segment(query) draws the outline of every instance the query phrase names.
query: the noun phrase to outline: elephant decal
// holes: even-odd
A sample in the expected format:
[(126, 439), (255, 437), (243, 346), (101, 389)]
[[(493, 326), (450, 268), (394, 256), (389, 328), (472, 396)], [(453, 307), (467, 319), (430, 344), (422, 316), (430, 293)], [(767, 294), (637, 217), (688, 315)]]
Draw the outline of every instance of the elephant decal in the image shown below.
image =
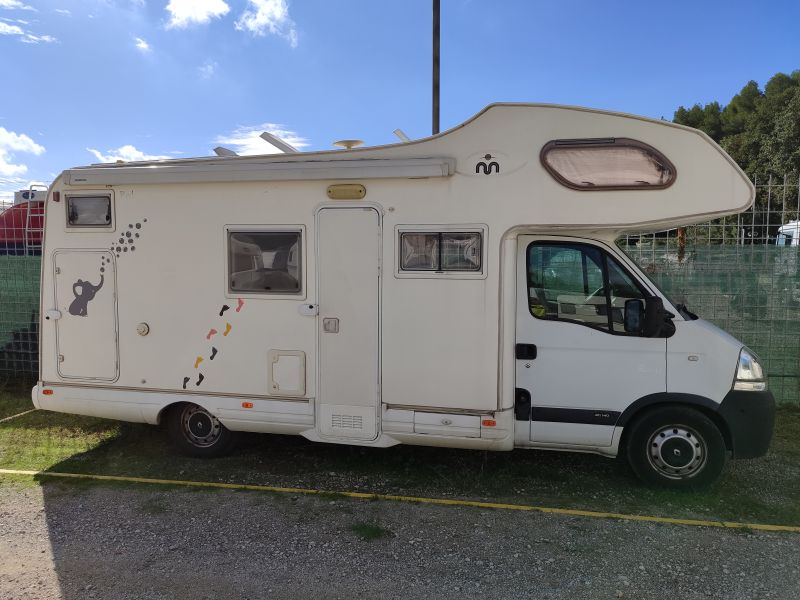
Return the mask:
[(95, 286), (89, 282), (80, 279), (72, 285), (72, 290), (75, 297), (68, 310), (70, 314), (83, 317), (88, 316), (87, 308), (88, 304), (95, 296), (98, 291), (102, 288), (104, 281), (104, 277), (101, 273), (99, 284)]

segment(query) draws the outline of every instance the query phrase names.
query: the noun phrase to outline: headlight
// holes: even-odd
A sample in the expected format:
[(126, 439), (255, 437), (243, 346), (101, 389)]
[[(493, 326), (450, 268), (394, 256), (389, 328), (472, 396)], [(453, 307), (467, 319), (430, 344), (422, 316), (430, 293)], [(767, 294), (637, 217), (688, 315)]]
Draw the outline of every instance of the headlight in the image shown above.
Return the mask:
[(733, 390), (756, 391), (763, 391), (767, 389), (767, 383), (765, 374), (762, 366), (755, 355), (751, 351), (746, 348), (742, 348), (739, 356), (737, 369), (733, 386)]

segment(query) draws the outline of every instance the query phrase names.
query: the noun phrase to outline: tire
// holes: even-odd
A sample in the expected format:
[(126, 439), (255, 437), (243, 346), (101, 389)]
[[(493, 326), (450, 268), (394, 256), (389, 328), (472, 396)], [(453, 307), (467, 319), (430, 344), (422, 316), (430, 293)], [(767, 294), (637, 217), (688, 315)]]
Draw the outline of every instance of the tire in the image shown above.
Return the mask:
[(221, 456), (227, 453), (233, 448), (235, 441), (235, 435), (222, 424), (217, 418), (200, 406), (190, 403), (183, 403), (173, 407), (167, 414), (167, 426), (170, 438), (175, 447), (183, 454), (189, 456), (207, 458)]
[(638, 477), (648, 484), (675, 489), (701, 489), (709, 486), (718, 479), (726, 463), (727, 452), (723, 436), (715, 424), (705, 415), (696, 409), (680, 406), (664, 406), (649, 411), (636, 420), (631, 426), (627, 440), (626, 452), (629, 464)]

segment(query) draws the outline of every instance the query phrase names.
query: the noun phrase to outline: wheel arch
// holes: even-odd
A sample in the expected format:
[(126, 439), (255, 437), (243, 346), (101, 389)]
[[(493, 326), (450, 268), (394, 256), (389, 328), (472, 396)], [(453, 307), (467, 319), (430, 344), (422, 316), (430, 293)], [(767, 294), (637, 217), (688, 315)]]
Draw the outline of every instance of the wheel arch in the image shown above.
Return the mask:
[(175, 401), (177, 402), (172, 402), (162, 407), (158, 412), (156, 419), (156, 424), (160, 426), (164, 424), (164, 420), (169, 413), (173, 410), (180, 406), (187, 404), (197, 404), (192, 402), (186, 401)]
[(733, 442), (731, 432), (726, 421), (719, 412), (720, 404), (706, 397), (692, 394), (663, 392), (645, 396), (635, 401), (622, 412), (616, 423), (617, 427), (623, 428), (620, 440), (620, 448), (624, 448), (627, 441), (628, 425), (654, 408), (666, 406), (683, 406), (693, 408), (704, 414), (716, 425), (723, 437), (727, 451), (733, 451)]

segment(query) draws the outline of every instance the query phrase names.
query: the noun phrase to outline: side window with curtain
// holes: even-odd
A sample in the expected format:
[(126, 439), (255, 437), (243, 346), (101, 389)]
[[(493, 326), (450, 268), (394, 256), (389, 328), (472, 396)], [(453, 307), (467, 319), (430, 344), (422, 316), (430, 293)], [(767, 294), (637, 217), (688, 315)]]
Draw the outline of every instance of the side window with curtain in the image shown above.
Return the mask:
[(559, 320), (581, 323), (595, 328), (616, 333), (624, 333), (623, 322), (625, 300), (645, 297), (644, 291), (618, 263), (598, 248), (586, 244), (534, 243), (527, 248), (527, 268), (529, 308), (532, 315), (538, 319)]

